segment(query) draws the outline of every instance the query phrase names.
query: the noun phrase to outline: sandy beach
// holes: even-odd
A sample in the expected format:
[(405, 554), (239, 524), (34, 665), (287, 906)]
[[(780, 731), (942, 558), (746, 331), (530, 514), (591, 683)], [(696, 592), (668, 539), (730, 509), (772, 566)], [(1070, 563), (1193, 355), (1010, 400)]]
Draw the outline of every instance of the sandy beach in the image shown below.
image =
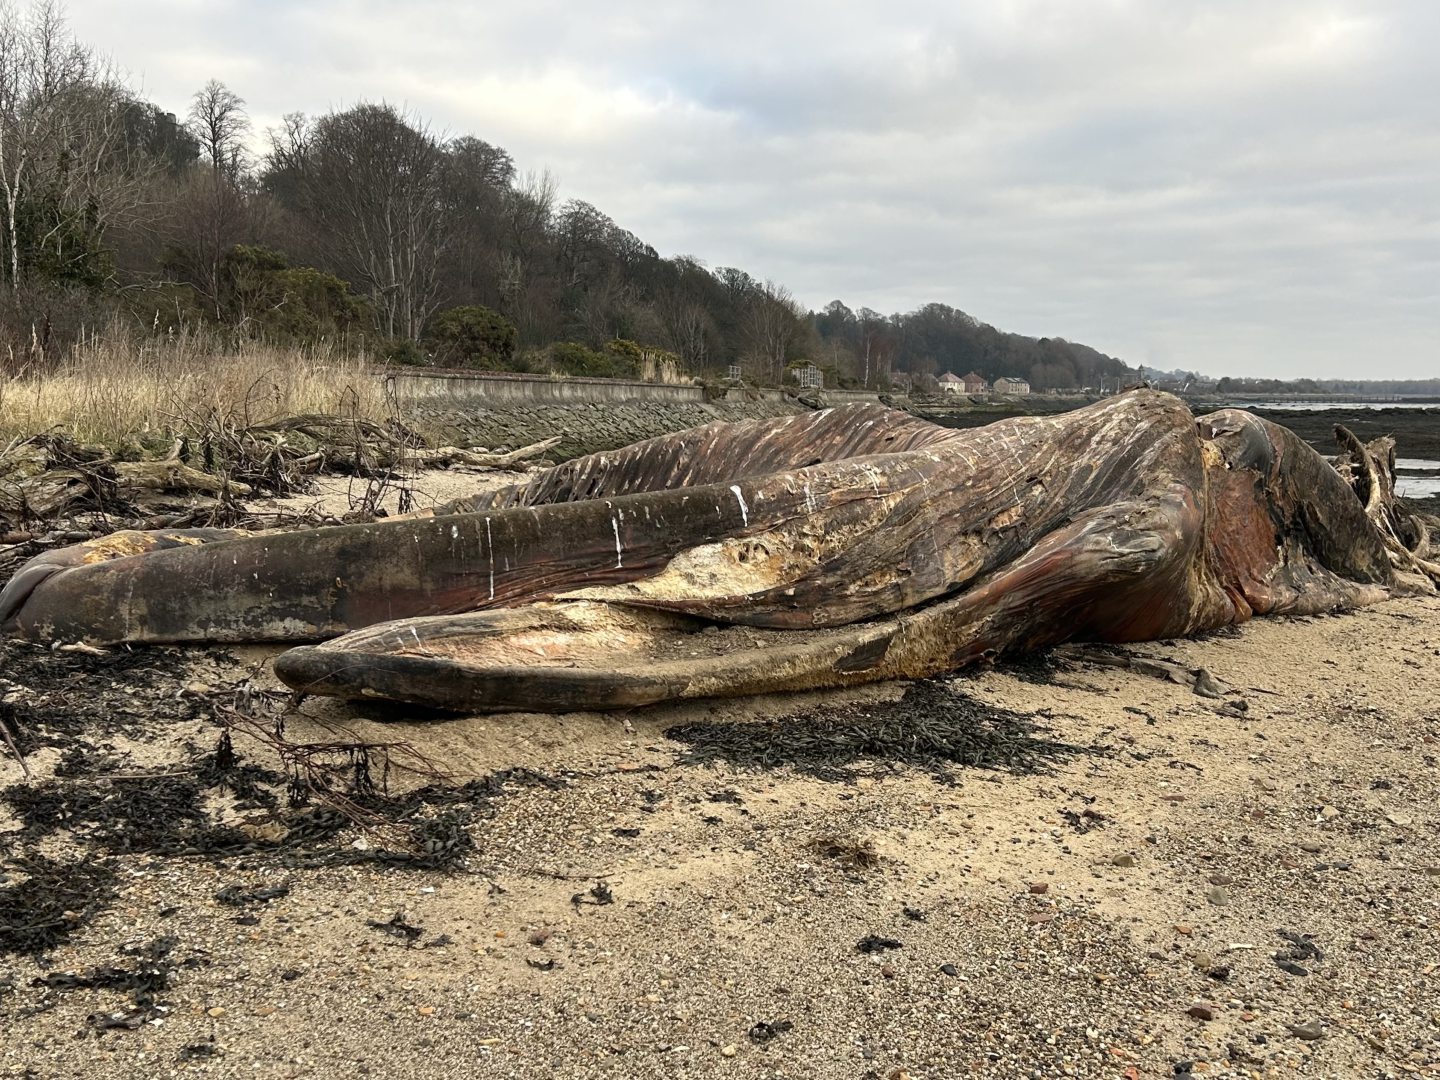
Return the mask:
[[(203, 774), (236, 687), (269, 687), (264, 653), (184, 653), (156, 649), (130, 658), (22, 654), (34, 646), (8, 644), (1, 698), (48, 736), (25, 749), (35, 780), (0, 758), (1, 830), (12, 855), (107, 869), (106, 888), (63, 915), (59, 942), (37, 955), (0, 956), (0, 1068), (25, 1076), (961, 1077), (1423, 1076), (1440, 1070), (1440, 601), (1397, 599), (1347, 616), (1252, 622), (1237, 632), (1128, 650), (1207, 670), (1228, 692), (1206, 699), (1185, 686), (1081, 658), (967, 673), (901, 699), (906, 687), (698, 704), (621, 713), (458, 718), (359, 713), (309, 701), (285, 717), (288, 740), (406, 740), (449, 773), (443, 789), (489, 778), (452, 804), (417, 802), (401, 819), (456, 847), (451, 869), (367, 857), (390, 841), (341, 821), (320, 843), (293, 843), (301, 825), (283, 800), (241, 799), (233, 781), (201, 792), (199, 817), (172, 828), (143, 819), (169, 777)], [(928, 759), (874, 733), (914, 708), (925, 729), (1002, 733), (974, 750), (992, 769)], [(196, 828), (236, 829), (256, 842), (218, 855)], [(274, 765), (260, 741), (236, 734), (241, 764)], [(13, 871), (0, 884), (9, 911), (31, 895)], [(43, 687), (16, 677), (37, 662), (57, 677)], [(106, 785), (142, 800), (117, 812)], [(395, 772), (394, 797), (420, 782)]]

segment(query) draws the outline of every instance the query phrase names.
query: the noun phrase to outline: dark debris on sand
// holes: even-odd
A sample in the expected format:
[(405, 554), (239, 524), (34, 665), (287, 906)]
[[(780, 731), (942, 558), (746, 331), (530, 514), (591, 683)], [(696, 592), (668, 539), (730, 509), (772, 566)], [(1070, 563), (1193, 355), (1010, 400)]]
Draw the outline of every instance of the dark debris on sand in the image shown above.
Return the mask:
[(726, 723), (706, 721), (670, 727), (664, 734), (690, 748), (679, 763), (691, 765), (722, 761), (745, 768), (789, 767), (823, 780), (844, 781), (862, 774), (858, 766), (910, 766), (928, 771), (943, 779), (952, 778), (955, 768), (978, 768), (1020, 773), (1042, 772), (1079, 755), (1102, 751), (1047, 738), (1040, 720), (1049, 718), (1043, 713), (1028, 715), (979, 702), (943, 680), (925, 680), (912, 684), (900, 699), (890, 702), (818, 707), (765, 722)]
[(111, 862), (83, 857), (63, 861), (52, 859), (33, 851), (27, 851), (0, 861), (0, 955), (11, 953), (41, 954), (68, 940), (72, 933), (85, 925), (110, 903), (115, 894), (115, 870)]
[[(399, 840), (394, 844), (356, 847), (337, 839), (357, 822), (328, 804), (278, 808), (264, 815), (266, 828), (244, 830), (219, 823), (208, 796), (218, 783), (204, 786), (202, 770), (193, 777), (138, 777), (117, 781), (51, 781), (15, 784), (0, 792), (0, 798), (22, 822), (21, 832), (10, 835), (12, 855), (0, 858), (0, 953), (43, 953), (61, 943), (105, 909), (114, 896), (115, 865), (122, 856), (139, 853), (172, 856), (204, 856), (218, 863), (245, 855), (249, 864), (312, 868), (371, 863), (414, 870), (456, 869), (477, 849), (468, 827), (493, 812), (492, 802), (524, 786), (561, 787), (565, 782), (531, 770), (513, 768), (455, 787), (435, 784), (398, 796), (371, 791), (352, 804), (367, 814), (366, 823)], [(36, 844), (62, 832), (79, 847), (82, 856), (72, 862), (56, 862), (38, 855)], [(269, 898), (236, 893), (237, 902)]]
[[(198, 745), (226, 694), (184, 691), (197, 658), (233, 663), (225, 654), (155, 648), (96, 653), (51, 650), (20, 642), (0, 642), (0, 719), (16, 749), (26, 757), (45, 747), (61, 750), (45, 773), (0, 788), (0, 806), (12, 816), (15, 828), (0, 836), (0, 953), (45, 954), (110, 907), (121, 871), (134, 856), (199, 857), (220, 863), (244, 857), (247, 865), (310, 868), (368, 863), (414, 870), (457, 869), (478, 851), (470, 827), (494, 813), (494, 802), (524, 787), (562, 788), (566, 781), (529, 769), (506, 769), (458, 786), (437, 782), (397, 795), (387, 789), (384, 766), (371, 770), (371, 748), (350, 745), (346, 768), (333, 771), (342, 780), (319, 792), (291, 773), (245, 761), (236, 751), (228, 730), (215, 730), (210, 750)], [(179, 756), (153, 767), (138, 767), (119, 746), (167, 739), (179, 747)], [(372, 834), (373, 843), (350, 844), (356, 829)]]

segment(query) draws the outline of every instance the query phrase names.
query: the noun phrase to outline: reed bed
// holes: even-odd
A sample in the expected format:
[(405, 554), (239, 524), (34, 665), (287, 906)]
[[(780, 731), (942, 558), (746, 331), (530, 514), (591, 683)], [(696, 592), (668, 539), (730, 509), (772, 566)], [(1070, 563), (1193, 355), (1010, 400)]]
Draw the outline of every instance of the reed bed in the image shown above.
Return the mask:
[(109, 445), (149, 435), (191, 435), (216, 425), (242, 428), (304, 414), (336, 415), (381, 424), (396, 411), (368, 358), (324, 347), (299, 347), (247, 342), (224, 349), (205, 335), (181, 334), (163, 338), (137, 338), (118, 327), (84, 337), (61, 362), (0, 376), (0, 442), (60, 429), (80, 441)]

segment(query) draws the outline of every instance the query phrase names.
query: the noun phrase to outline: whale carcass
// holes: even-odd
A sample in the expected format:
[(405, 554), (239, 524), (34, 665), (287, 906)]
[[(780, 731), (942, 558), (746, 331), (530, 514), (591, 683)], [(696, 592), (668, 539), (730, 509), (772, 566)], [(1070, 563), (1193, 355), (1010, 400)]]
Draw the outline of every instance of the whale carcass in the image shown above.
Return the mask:
[(310, 530), (248, 534), (224, 529), (121, 534), (43, 555), (23, 567), (0, 596), (4, 632), (36, 640), (97, 643), (306, 642), (277, 656), (275, 672), (302, 693), (381, 698), (465, 711), (607, 709), (685, 698), (803, 689), (929, 675), (1066, 641), (1126, 642), (1183, 636), (1269, 614), (1306, 614), (1371, 604), (1397, 592), (1433, 592), (1440, 577), (1432, 520), (1411, 513), (1393, 497), (1393, 446), (1346, 441), (1331, 462), (1288, 430), (1238, 410), (1195, 418), (1179, 399), (1142, 388), (1061, 415), (1006, 419), (981, 428), (952, 430), (879, 405), (856, 405), (778, 419), (709, 425), (543, 470), (526, 482), (416, 517)]

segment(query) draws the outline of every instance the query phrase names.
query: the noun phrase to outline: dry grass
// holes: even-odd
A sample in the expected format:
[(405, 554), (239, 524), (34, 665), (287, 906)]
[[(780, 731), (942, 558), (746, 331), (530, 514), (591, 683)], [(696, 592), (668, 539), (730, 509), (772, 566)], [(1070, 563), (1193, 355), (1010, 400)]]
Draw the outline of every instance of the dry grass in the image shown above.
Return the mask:
[(114, 445), (123, 439), (151, 433), (197, 433), (216, 419), (240, 427), (307, 413), (337, 414), (381, 423), (395, 411), (367, 360), (320, 348), (298, 348), (249, 343), (222, 353), (211, 340), (191, 335), (139, 340), (117, 328), (86, 338), (59, 366), (0, 377), (0, 443), (60, 427), (81, 441)]

